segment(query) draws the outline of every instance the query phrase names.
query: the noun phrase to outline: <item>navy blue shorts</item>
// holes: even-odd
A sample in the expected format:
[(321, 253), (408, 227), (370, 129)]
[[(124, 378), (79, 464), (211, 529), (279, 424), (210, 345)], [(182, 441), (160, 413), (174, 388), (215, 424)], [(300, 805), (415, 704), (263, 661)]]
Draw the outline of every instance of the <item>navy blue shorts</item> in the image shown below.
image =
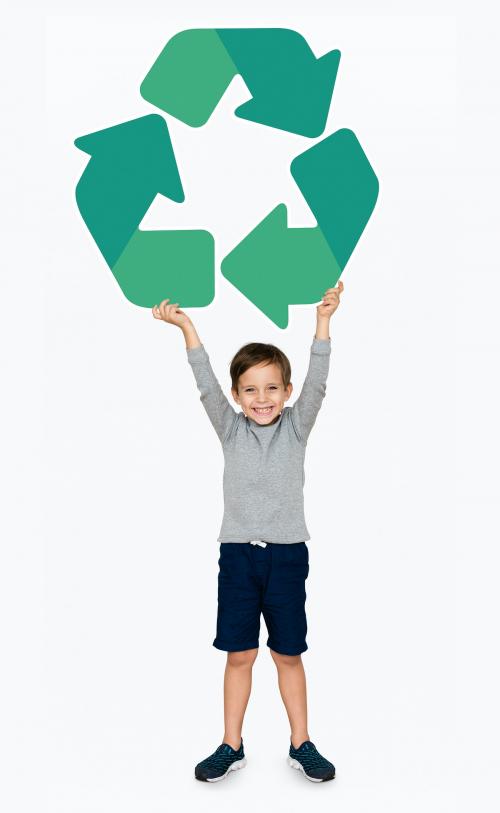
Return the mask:
[(307, 650), (306, 636), (307, 626), (305, 607), (306, 593), (305, 584), (309, 571), (309, 552), (305, 541), (297, 543), (267, 543), (266, 547), (244, 543), (220, 543), (220, 556), (219, 561), (217, 631), (212, 645), (225, 651), (240, 651), (259, 647), (260, 615), (262, 611), (268, 632), (267, 646), (280, 654), (297, 655)]

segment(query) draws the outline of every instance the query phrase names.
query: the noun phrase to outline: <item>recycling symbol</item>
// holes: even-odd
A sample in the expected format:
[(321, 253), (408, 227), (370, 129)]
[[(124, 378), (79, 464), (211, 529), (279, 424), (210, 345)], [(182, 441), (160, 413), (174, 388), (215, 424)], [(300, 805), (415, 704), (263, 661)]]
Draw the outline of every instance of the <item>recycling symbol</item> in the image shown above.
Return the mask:
[[(215, 295), (214, 236), (207, 230), (140, 230), (140, 224), (158, 193), (181, 204), (185, 197), (168, 127), (163, 115), (152, 113), (77, 138), (73, 144), (91, 157), (76, 187), (76, 200), (80, 214), (127, 300), (147, 309), (168, 296), (183, 307), (209, 306)], [(289, 305), (318, 303), (325, 288), (335, 286), (372, 213), (378, 196), (378, 180), (353, 130), (342, 128), (318, 141), (291, 161), (290, 172), (318, 224), (310, 228), (288, 228), (286, 203), (279, 203), (271, 212), (264, 212), (262, 221), (239, 242), (221, 262), (221, 274), (278, 327), (287, 328)], [(317, 59), (303, 36), (294, 30), (282, 28), (186, 29), (170, 38), (140, 85), (141, 98), (193, 128), (204, 126), (235, 75), (239, 74), (253, 97), (235, 109), (235, 116), (269, 127), (311, 138), (318, 138), (325, 130), (341, 54), (335, 49)]]

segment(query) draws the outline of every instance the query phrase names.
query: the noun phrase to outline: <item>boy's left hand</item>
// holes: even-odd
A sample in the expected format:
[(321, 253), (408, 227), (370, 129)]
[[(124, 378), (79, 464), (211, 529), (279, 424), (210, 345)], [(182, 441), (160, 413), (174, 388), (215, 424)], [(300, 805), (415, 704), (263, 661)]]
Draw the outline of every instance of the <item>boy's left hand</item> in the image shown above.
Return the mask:
[(328, 288), (324, 295), (322, 304), (317, 306), (317, 316), (323, 318), (330, 318), (337, 308), (340, 300), (339, 298), (344, 288), (343, 282), (340, 279), (336, 288)]

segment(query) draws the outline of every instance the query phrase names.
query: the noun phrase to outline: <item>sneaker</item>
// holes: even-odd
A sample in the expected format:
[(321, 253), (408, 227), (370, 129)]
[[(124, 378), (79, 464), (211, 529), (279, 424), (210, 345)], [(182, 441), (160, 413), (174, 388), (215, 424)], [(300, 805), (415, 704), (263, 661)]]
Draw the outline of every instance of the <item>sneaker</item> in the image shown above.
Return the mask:
[(195, 778), (201, 781), (214, 782), (224, 779), (230, 771), (237, 770), (246, 766), (246, 760), (244, 755), (243, 742), (241, 738), (241, 743), (238, 750), (233, 749), (229, 744), (224, 742), (216, 749), (214, 753), (197, 764), (195, 768)]
[(335, 768), (333, 764), (322, 756), (317, 750), (314, 744), (310, 740), (306, 740), (296, 750), (290, 742), (288, 764), (292, 767), (302, 771), (309, 780), (317, 782), (325, 781), (333, 779), (335, 775)]

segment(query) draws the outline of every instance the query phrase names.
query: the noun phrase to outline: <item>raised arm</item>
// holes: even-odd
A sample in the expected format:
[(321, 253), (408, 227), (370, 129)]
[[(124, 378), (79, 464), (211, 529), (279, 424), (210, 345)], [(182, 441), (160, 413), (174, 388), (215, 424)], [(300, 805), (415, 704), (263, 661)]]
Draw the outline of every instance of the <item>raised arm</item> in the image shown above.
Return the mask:
[(236, 412), (223, 392), (211, 366), (208, 354), (202, 344), (192, 347), (186, 346), (187, 357), (194, 374), (197, 386), (200, 392), (200, 398), (211, 422), (214, 427), (222, 444), (237, 416)]
[(326, 393), (326, 383), (328, 375), (331, 350), (331, 340), (329, 335), (330, 325), (330, 319), (339, 304), (339, 296), (344, 287), (341, 280), (337, 287), (328, 289), (324, 294), (323, 301), (317, 308), (317, 322), (316, 331), (311, 348), (309, 366), (300, 395), (291, 409), (291, 418), (296, 431), (302, 442), (306, 443)]
[(326, 393), (326, 383), (328, 375), (331, 350), (331, 339), (318, 339), (314, 337), (310, 352), (309, 367), (299, 396), (291, 409), (291, 417), (296, 431), (303, 443), (307, 441)]
[(169, 304), (170, 300), (166, 299), (158, 305), (153, 306), (152, 313), (155, 318), (180, 327), (184, 335), (188, 361), (192, 368), (200, 394), (200, 399), (222, 443), (237, 416), (222, 390), (211, 366), (208, 355), (200, 340), (192, 321), (178, 306), (179, 303)]

